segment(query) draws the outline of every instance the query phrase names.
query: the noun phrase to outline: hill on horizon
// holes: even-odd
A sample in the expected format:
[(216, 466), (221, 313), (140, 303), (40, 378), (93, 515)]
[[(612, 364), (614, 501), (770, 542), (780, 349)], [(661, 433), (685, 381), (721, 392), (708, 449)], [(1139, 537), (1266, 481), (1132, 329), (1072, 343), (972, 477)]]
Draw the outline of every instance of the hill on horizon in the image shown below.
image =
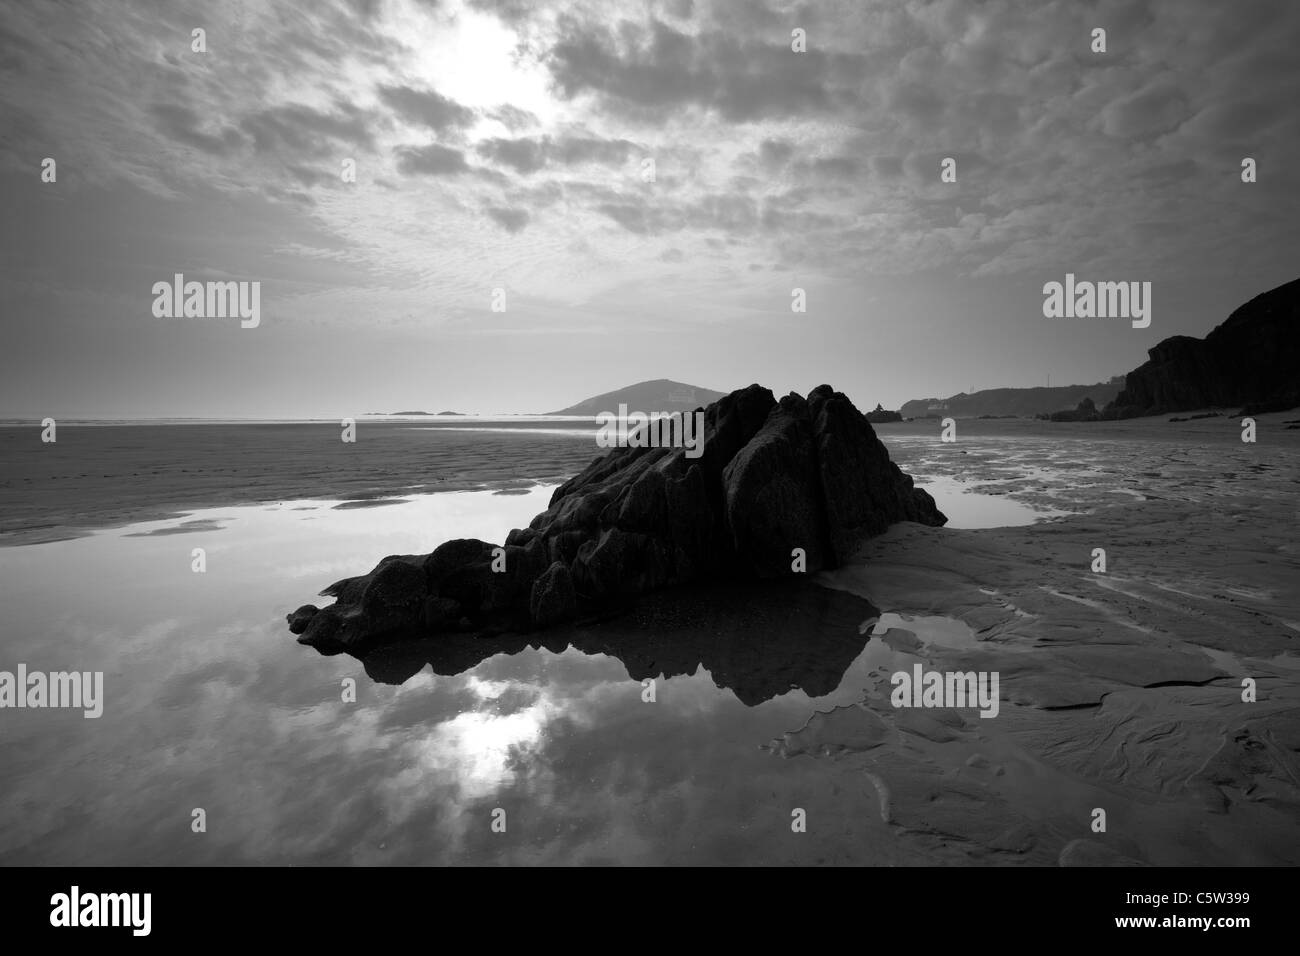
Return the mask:
[(665, 379), (641, 382), (592, 397), (561, 410), (543, 413), (547, 415), (595, 416), (603, 412), (617, 413), (619, 404), (626, 404), (629, 412), (656, 413), (688, 412), (724, 397), (726, 393)]
[[(904, 418), (919, 418), (928, 416), (970, 418), (986, 415), (1032, 417), (1038, 414), (1075, 408), (1085, 397), (1090, 397), (1099, 408), (1115, 398), (1123, 388), (1124, 376), (1116, 376), (1108, 382), (1085, 385), (1021, 388), (1002, 388), (981, 390), (971, 393), (962, 392), (944, 399), (931, 398), (908, 401), (899, 409)], [(937, 405), (947, 406), (943, 408), (930, 408)]]
[(375, 417), (422, 416), (434, 417), (441, 416), (465, 416), (466, 413), (451, 411), (441, 411), (436, 413), (432, 413), (421, 410), (403, 410), (405, 411), (383, 412), (367, 412), (366, 415)]

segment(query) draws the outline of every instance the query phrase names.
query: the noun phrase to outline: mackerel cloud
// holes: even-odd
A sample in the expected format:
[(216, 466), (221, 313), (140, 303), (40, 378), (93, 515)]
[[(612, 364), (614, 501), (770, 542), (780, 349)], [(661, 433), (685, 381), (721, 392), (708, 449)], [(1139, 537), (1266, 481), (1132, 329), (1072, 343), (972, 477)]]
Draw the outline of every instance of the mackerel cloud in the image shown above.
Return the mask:
[[(335, 264), (335, 282), (385, 297), (398, 311), (435, 290), (450, 322), (506, 273), (519, 291), (561, 305), (583, 301), (617, 285), (652, 289), (668, 274), (704, 284), (744, 282), (788, 289), (790, 272), (900, 274), (942, 269), (973, 276), (1049, 272), (1148, 273), (1209, 256), (1230, 263), (1297, 246), (1297, 220), (1291, 175), (1261, 176), (1260, 188), (1241, 196), (1233, 173), (1243, 155), (1255, 156), (1269, 173), (1294, 160), (1297, 132), (1289, 107), (1300, 98), (1294, 52), (1300, 41), (1300, 10), (1286, 0), (1194, 5), (1171, 2), (951, 2), (786, 4), (732, 1), (651, 3), (331, 2), (293, 10), (189, 3), (145, 4), (118, 1), (86, 9), (6, 7), (0, 17), (1, 100), (10, 119), (0, 164), (27, 170), (37, 143), (85, 182), (122, 180), (157, 196), (257, 196), (283, 211), (260, 252), (286, 258), (305, 305), (322, 311), (306, 272), (313, 262)], [(204, 27), (211, 53), (199, 62), (185, 55), (189, 31)], [(354, 157), (364, 194), (339, 181), (338, 163)], [(1110, 33), (1108, 55), (1091, 54), (1087, 36), (1098, 25)], [(957, 160), (958, 183), (942, 184), (936, 170), (945, 156)], [(808, 52), (790, 51), (793, 28), (807, 31)], [(1222, 236), (1250, 233), (1254, 249), (1223, 244)], [(654, 158), (656, 182), (642, 182), (638, 163)], [(344, 287), (333, 307), (352, 307)]]

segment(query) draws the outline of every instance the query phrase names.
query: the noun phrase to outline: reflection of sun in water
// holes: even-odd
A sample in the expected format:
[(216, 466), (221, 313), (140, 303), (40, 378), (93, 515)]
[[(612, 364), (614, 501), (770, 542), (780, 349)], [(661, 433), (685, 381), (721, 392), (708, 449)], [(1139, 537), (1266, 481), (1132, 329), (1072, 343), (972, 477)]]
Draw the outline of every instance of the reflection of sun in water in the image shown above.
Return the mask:
[(490, 680), (470, 675), (455, 679), (433, 677), (429, 682), (411, 681), (411, 692), (445, 694), (466, 691), (476, 698), (463, 712), (434, 724), (403, 728), (400, 741), (391, 741), (400, 770), (386, 776), (380, 784), (384, 797), (386, 827), (401, 826), (413, 817), (434, 813), (445, 853), (455, 854), (472, 828), (487, 824), (484, 807), (492, 808), (498, 794), (517, 786), (526, 789), (535, 803), (546, 803), (555, 783), (553, 772), (541, 758), (552, 726), (561, 719), (568, 727), (590, 728), (592, 701), (624, 690), (626, 681), (599, 682), (574, 695), (571, 688), (546, 681)]
[(447, 760), (456, 766), (456, 774), (463, 795), (471, 799), (488, 795), (513, 779), (515, 771), (510, 766), (511, 759), (526, 755), (540, 739), (545, 716), (539, 707), (501, 717), (480, 712), (463, 714), (439, 727), (437, 735), (430, 741), (432, 762), (436, 766)]
[(480, 709), (464, 712), (449, 720), (440, 722), (428, 735), (408, 742), (413, 762), (400, 776), (414, 775), (422, 778), (433, 775), (441, 780), (455, 780), (460, 800), (472, 800), (488, 796), (514, 780), (519, 768), (539, 747), (545, 727), (562, 709), (540, 688), (535, 688), (535, 697), (529, 704), (502, 716), (491, 711), (492, 703), (508, 690), (521, 686), (509, 681), (486, 681), (470, 676), (465, 686), (481, 700)]

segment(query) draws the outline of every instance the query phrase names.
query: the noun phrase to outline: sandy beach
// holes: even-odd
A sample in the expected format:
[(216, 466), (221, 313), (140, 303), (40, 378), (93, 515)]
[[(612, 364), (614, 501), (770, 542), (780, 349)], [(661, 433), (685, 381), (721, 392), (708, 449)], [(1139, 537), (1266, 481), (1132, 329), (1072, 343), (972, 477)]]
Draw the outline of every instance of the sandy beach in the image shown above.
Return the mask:
[[(972, 530), (898, 525), (863, 549), (861, 563), (823, 577), (882, 606), (959, 619), (970, 628), (970, 641), (923, 644), (922, 657), (943, 670), (1000, 671), (1005, 705), (997, 721), (897, 712), (890, 708), (888, 675), (881, 672), (842, 732), (880, 721), (889, 729), (882, 742), (853, 758), (881, 789), (881, 808), (892, 823), (939, 857), (957, 860), (1015, 858), (1044, 864), (1293, 865), (1300, 861), (1300, 683), (1300, 547), (1297, 543), (1300, 437), (1276, 416), (1260, 416), (1260, 441), (1242, 444), (1235, 420), (1211, 419), (1182, 423), (1142, 421), (1079, 427), (1077, 448), (1021, 440), (1011, 455), (996, 453), (1006, 423), (974, 423), (976, 435), (911, 465), (924, 472), (937, 466), (977, 488), (1079, 513), (1024, 527)], [(817, 731), (831, 752), (839, 745), (815, 720), (792, 737)], [(1108, 813), (1106, 833), (1091, 830), (1094, 809)], [(1091, 570), (1097, 547), (1106, 552), (1106, 573)], [(1245, 679), (1255, 682), (1257, 701), (1243, 702)], [(914, 643), (905, 626), (892, 639)]]
[[(893, 822), (941, 856), (956, 858), (1018, 857), (1037, 862), (1294, 865), (1300, 860), (1300, 662), (1295, 652), (1300, 633), (1300, 553), (1294, 531), (1295, 453), (1290, 471), (1245, 492), (1205, 493), (1219, 461), (1205, 460), (1200, 490), (1144, 486), (1151, 498), (1108, 504), (1090, 514), (1022, 528), (969, 531), (901, 525), (868, 545), (861, 565), (827, 575), (838, 585), (886, 606), (960, 619), (968, 625), (974, 641), (959, 647), (925, 645), (923, 657), (946, 671), (1000, 671), (1005, 707), (995, 721), (953, 715), (915, 727), (893, 718), (885, 673), (865, 696), (859, 719), (886, 721), (893, 733), (863, 761), (863, 770), (889, 780)], [(1093, 808), (1107, 810), (1108, 832), (1090, 832)], [(1092, 550), (1106, 548), (1107, 573), (1090, 571)], [(1257, 702), (1243, 703), (1243, 679), (1257, 686)]]
[[(398, 723), (370, 745), (398, 762), (377, 777), (407, 774), (402, 754), (430, 732), (440, 742), (428, 786), (451, 787), (428, 824), (457, 844), (476, 800), (539, 799), (534, 772), (510, 776), (511, 761), (561, 760), (538, 741), (464, 792), (495, 745), (475, 733), (559, 718), (583, 762), (557, 765), (550, 783), (572, 808), (579, 780), (598, 779), (614, 789), (628, 739), (658, 769), (638, 779), (638, 823), (651, 833), (673, 828), (676, 780), (696, 779), (691, 824), (665, 843), (589, 841), (630, 827), (616, 803), (595, 802), (573, 832), (526, 859), (646, 862), (1294, 865), (1300, 863), (1300, 435), (1288, 414), (1259, 417), (1258, 442), (1242, 442), (1235, 419), (1049, 425), (1028, 420), (960, 421), (955, 443), (940, 443), (936, 421), (878, 427), (894, 459), (957, 517), (947, 528), (904, 523), (869, 541), (852, 564), (814, 578), (844, 600), (768, 593), (721, 596), (664, 593), (645, 598), (634, 616), (501, 642), (447, 639), (437, 646), (397, 649), (362, 662), (307, 651), (282, 628), (284, 608), (334, 578), (362, 571), (385, 552), (427, 550), (451, 534), (485, 534), (492, 500), (509, 506), (513, 527), (542, 506), (552, 484), (583, 466), (598, 452), (589, 436), (372, 425), (342, 455), (333, 425), (167, 426), (61, 430), (58, 445), (13, 452), (33, 430), (6, 430), (4, 537), (14, 560), (81, 567), (109, 590), (72, 614), (81, 655), (107, 654), (105, 625), (162, 666), (169, 707), (190, 714), (194, 682), (216, 701), (270, 675), (303, 707), (320, 695), (311, 686), (365, 673), (383, 725)], [(275, 857), (287, 862), (375, 860), (385, 825), (404, 827), (395, 860), (499, 859), (488, 845), (456, 849), (413, 838), (408, 823), (372, 808), (351, 810), (327, 837), (309, 822), (322, 810), (294, 800), (206, 856), (208, 863), (254, 860), (269, 819), (285, 841)], [(898, 710), (890, 705), (890, 674), (914, 666), (1000, 674), (1000, 708), (995, 720), (970, 710)], [(271, 734), (283, 742), (261, 762), (264, 782), (288, 774), (330, 774), (291, 755), (304, 747), (254, 698), (228, 731), (239, 742)], [(817, 841), (787, 846), (765, 807), (783, 803), (810, 808), (819, 820)], [(460, 500), (428, 491), (480, 489), (482, 518), (417, 520), (416, 503)], [(189, 548), (238, 549), (238, 572), (214, 558), (215, 592), (188, 573)], [(370, 723), (339, 713), (309, 733), (337, 735), (335, 744), (310, 748), (312, 762), (346, 743)], [(81, 846), (77, 828), (49, 821), (41, 845), (60, 860)], [(182, 654), (162, 607), (184, 596), (194, 637)], [(54, 620), (59, 594), (26, 604), (18, 625)], [(640, 710), (641, 680), (660, 676), (663, 709)], [(146, 679), (136, 664), (109, 681), (118, 694)], [(120, 747), (146, 768), (127, 712)], [(48, 778), (28, 775), (16, 794), (40, 800)], [(121, 554), (144, 578), (112, 583)], [(736, 844), (736, 820), (771, 839)], [(24, 861), (34, 851), (12, 842), (0, 857)], [(283, 833), (313, 833), (309, 851)], [(1105, 549), (1106, 572), (1093, 571), (1095, 549)], [(1243, 701), (1243, 680), (1254, 681), (1256, 701)]]
[[(181, 515), (198, 508), (307, 499), (341, 499), (361, 507), (406, 495), (487, 488), (506, 490), (566, 479), (606, 451), (595, 445), (596, 424), (591, 421), (469, 420), (462, 422), (361, 422), (356, 443), (342, 443), (338, 423), (60, 425), (57, 443), (42, 444), (37, 426), (0, 426), (0, 495), (0, 546), (66, 539), (100, 528)], [(1242, 444), (1236, 420), (1227, 417), (1175, 423), (1160, 419), (1089, 423), (1051, 423), (1022, 419), (960, 420), (955, 444), (940, 443), (938, 420), (879, 425), (876, 430), (902, 469), (923, 478), (959, 481), (982, 494), (1003, 494), (1047, 512), (1060, 505), (1077, 510), (1136, 495), (1139, 483), (1217, 481), (1237, 477), (1235, 472), (1183, 475), (1177, 462), (1165, 463), (1164, 453), (1176, 445), (1235, 448)], [(1286, 427), (1294, 412), (1258, 416), (1259, 428), (1270, 437), (1253, 447), (1261, 450), (1242, 463), (1242, 478), (1289, 464), (1271, 453), (1300, 447), (1300, 432)], [(1035, 447), (1070, 477), (1046, 485), (1036, 481)]]
[[(342, 442), (339, 423), (111, 425), (59, 425), (56, 443), (42, 444), (39, 427), (0, 426), (0, 490), (5, 504), (0, 516), (0, 546), (66, 539), (98, 528), (180, 515), (197, 508), (315, 498), (367, 502), (410, 494), (533, 485), (536, 481), (558, 480), (579, 470), (600, 452), (591, 438), (558, 432), (554, 423), (536, 423), (536, 437), (525, 431), (480, 431), (474, 423), (361, 421), (354, 444)], [(528, 427), (511, 422), (512, 430)]]

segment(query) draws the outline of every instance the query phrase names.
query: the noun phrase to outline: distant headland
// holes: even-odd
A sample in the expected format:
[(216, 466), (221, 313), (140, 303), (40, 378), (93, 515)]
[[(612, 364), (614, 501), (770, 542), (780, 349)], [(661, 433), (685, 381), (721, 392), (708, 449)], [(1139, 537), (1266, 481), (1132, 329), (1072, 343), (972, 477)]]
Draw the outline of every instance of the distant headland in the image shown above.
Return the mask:
[(435, 413), (431, 413), (426, 411), (412, 410), (406, 411), (382, 412), (371, 412), (365, 413), (369, 416), (386, 417), (396, 417), (403, 416), (410, 417), (423, 416), (427, 417), (450, 416), (457, 416), (464, 417), (466, 413), (451, 411), (442, 411)]
[(691, 411), (709, 405), (723, 397), (727, 393), (664, 379), (641, 382), (592, 397), (560, 410), (543, 413), (547, 415), (592, 417), (605, 412), (617, 412), (620, 403), (631, 410), (649, 414)]

